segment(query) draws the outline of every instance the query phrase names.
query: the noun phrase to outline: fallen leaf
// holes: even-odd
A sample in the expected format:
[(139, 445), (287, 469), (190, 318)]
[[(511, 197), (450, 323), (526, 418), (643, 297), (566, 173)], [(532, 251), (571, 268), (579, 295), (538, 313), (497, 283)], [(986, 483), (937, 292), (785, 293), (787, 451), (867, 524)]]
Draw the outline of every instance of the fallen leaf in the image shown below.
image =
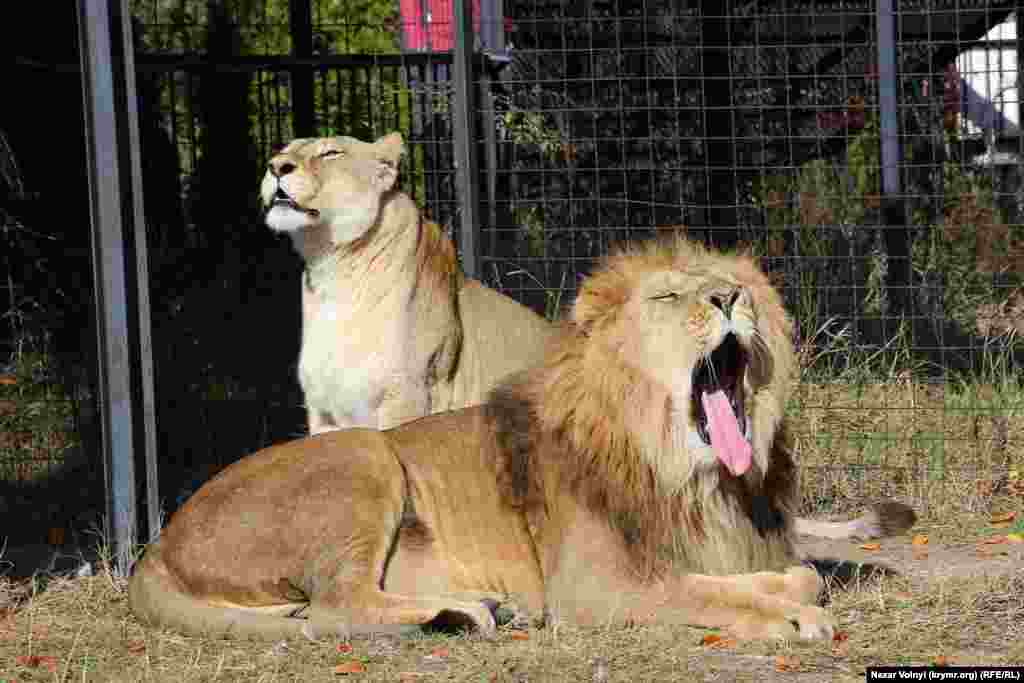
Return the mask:
[(912, 600), (912, 596), (909, 592), (903, 591), (893, 591), (890, 595), (894, 600), (906, 602)]
[(928, 544), (929, 540), (928, 535), (922, 534), (916, 534), (912, 539), (911, 544), (915, 546), (923, 546)]
[(514, 630), (509, 633), (509, 638), (513, 640), (517, 640), (522, 641), (529, 640), (529, 636), (528, 632), (519, 630)]
[(1009, 511), (1009, 512), (993, 514), (990, 519), (990, 523), (994, 525), (1013, 522), (1017, 515), (1016, 511)]
[(45, 668), (52, 673), (56, 671), (57, 667), (57, 663), (55, 658), (51, 656), (27, 655), (29, 656), (15, 656), (15, 663), (28, 668), (36, 668), (41, 667)]
[(345, 643), (339, 643), (336, 648), (337, 652), (342, 654), (351, 653), (353, 649), (352, 645)]
[(12, 386), (17, 384), (17, 380), (14, 376), (6, 375), (0, 375), (0, 385), (7, 386)]
[(844, 657), (848, 656), (849, 652), (849, 642), (841, 642), (839, 643), (834, 643), (831, 648), (831, 652), (833, 656), (840, 657)]
[(926, 559), (929, 555), (928, 551), (923, 549), (918, 548), (912, 551), (912, 559), (917, 560), (922, 560)]
[(334, 673), (338, 675), (343, 675), (363, 673), (366, 671), (366, 667), (359, 661), (354, 660), (338, 664), (334, 669)]
[(994, 544), (1001, 544), (1006, 542), (1007, 538), (1006, 536), (995, 536), (988, 538), (981, 541), (981, 544), (987, 545)]
[(736, 639), (725, 637), (719, 634), (706, 634), (701, 641), (701, 645), (710, 648), (728, 648), (734, 646), (736, 643)]
[(800, 659), (791, 655), (777, 655), (774, 659), (775, 670), (780, 672), (793, 671), (797, 670), (800, 666)]
[(146, 645), (144, 641), (140, 640), (134, 640), (132, 641), (128, 641), (125, 646), (128, 651), (133, 654), (139, 654), (143, 653), (146, 649)]
[(860, 549), (867, 551), (878, 551), (881, 547), (879, 543), (864, 543), (859, 546)]
[(833, 635), (832, 641), (838, 643), (845, 642), (849, 637), (847, 632), (836, 630)]
[(1024, 533), (1011, 533), (1006, 535), (1006, 541), (1013, 543), (1024, 543)]
[(451, 654), (450, 653), (449, 649), (445, 647), (438, 647), (431, 651), (431, 652), (428, 656), (440, 659), (447, 657)]
[(410, 683), (413, 681), (425, 678), (431, 674), (412, 671), (406, 671), (398, 673), (398, 679), (399, 683)]
[(949, 666), (953, 664), (953, 660), (951, 660), (944, 655), (937, 655), (933, 660), (933, 665), (937, 667), (944, 667)]

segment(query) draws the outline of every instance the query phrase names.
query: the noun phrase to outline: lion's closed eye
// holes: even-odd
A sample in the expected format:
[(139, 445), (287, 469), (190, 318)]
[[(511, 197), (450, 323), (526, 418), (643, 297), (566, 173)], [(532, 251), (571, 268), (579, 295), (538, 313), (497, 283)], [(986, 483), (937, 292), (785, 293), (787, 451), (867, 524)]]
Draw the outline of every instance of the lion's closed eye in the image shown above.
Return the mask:
[(669, 292), (662, 294), (651, 297), (650, 300), (655, 301), (669, 302), (673, 302), (679, 300), (680, 296), (677, 292)]
[(323, 152), (319, 155), (321, 159), (336, 158), (340, 158), (345, 156), (346, 152), (340, 149), (331, 149)]

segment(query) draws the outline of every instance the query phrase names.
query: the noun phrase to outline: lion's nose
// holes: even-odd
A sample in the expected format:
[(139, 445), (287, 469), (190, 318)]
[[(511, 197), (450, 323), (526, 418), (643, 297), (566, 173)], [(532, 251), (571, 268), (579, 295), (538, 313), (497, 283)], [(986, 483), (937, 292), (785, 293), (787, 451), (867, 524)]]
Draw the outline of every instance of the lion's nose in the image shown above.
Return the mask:
[(743, 288), (739, 286), (730, 286), (718, 289), (710, 293), (708, 297), (711, 304), (722, 311), (727, 319), (731, 319), (731, 313), (734, 306), (740, 299), (744, 292)]
[(296, 166), (290, 160), (283, 158), (274, 158), (268, 164), (268, 170), (274, 177), (281, 177), (287, 175), (295, 170)]

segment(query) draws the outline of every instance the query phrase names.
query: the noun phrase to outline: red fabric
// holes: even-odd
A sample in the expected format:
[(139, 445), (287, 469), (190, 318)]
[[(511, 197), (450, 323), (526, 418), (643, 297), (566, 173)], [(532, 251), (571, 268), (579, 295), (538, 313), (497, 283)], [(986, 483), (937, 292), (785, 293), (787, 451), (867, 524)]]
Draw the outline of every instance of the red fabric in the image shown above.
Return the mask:
[[(402, 39), (404, 49), (440, 52), (449, 51), (454, 48), (454, 34), (452, 29), (454, 22), (454, 11), (453, 0), (400, 0), (400, 14), (402, 25)], [(475, 31), (479, 33), (480, 23), (479, 0), (472, 0), (472, 13)], [(429, 18), (422, 16), (421, 7), (428, 8)]]

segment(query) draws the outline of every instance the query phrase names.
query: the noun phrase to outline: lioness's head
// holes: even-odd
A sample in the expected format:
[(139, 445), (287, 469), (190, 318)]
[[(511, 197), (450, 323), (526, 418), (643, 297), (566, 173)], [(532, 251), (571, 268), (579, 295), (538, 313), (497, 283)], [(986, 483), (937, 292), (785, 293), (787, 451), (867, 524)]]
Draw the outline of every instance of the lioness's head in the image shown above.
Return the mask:
[(778, 294), (750, 257), (711, 252), (696, 244), (678, 238), (633, 246), (610, 256), (583, 282), (571, 312), (561, 350), (549, 362), (540, 413), (543, 424), (574, 439), (576, 448), (595, 453), (625, 448), (624, 443), (599, 445), (598, 440), (628, 438), (664, 484), (673, 489), (721, 470), (734, 477), (767, 472), (772, 445), (790, 389), (795, 360), (791, 342), (791, 324)]
[(383, 196), (394, 186), (403, 149), (402, 136), (393, 132), (370, 144), (350, 137), (313, 138), (296, 139), (270, 159), (261, 187), (261, 198), (267, 211), (266, 223), (271, 229), (292, 235), (301, 251), (301, 233), (310, 228), (328, 228), (327, 238), (334, 244), (345, 244), (359, 238), (376, 222), (381, 209)]

